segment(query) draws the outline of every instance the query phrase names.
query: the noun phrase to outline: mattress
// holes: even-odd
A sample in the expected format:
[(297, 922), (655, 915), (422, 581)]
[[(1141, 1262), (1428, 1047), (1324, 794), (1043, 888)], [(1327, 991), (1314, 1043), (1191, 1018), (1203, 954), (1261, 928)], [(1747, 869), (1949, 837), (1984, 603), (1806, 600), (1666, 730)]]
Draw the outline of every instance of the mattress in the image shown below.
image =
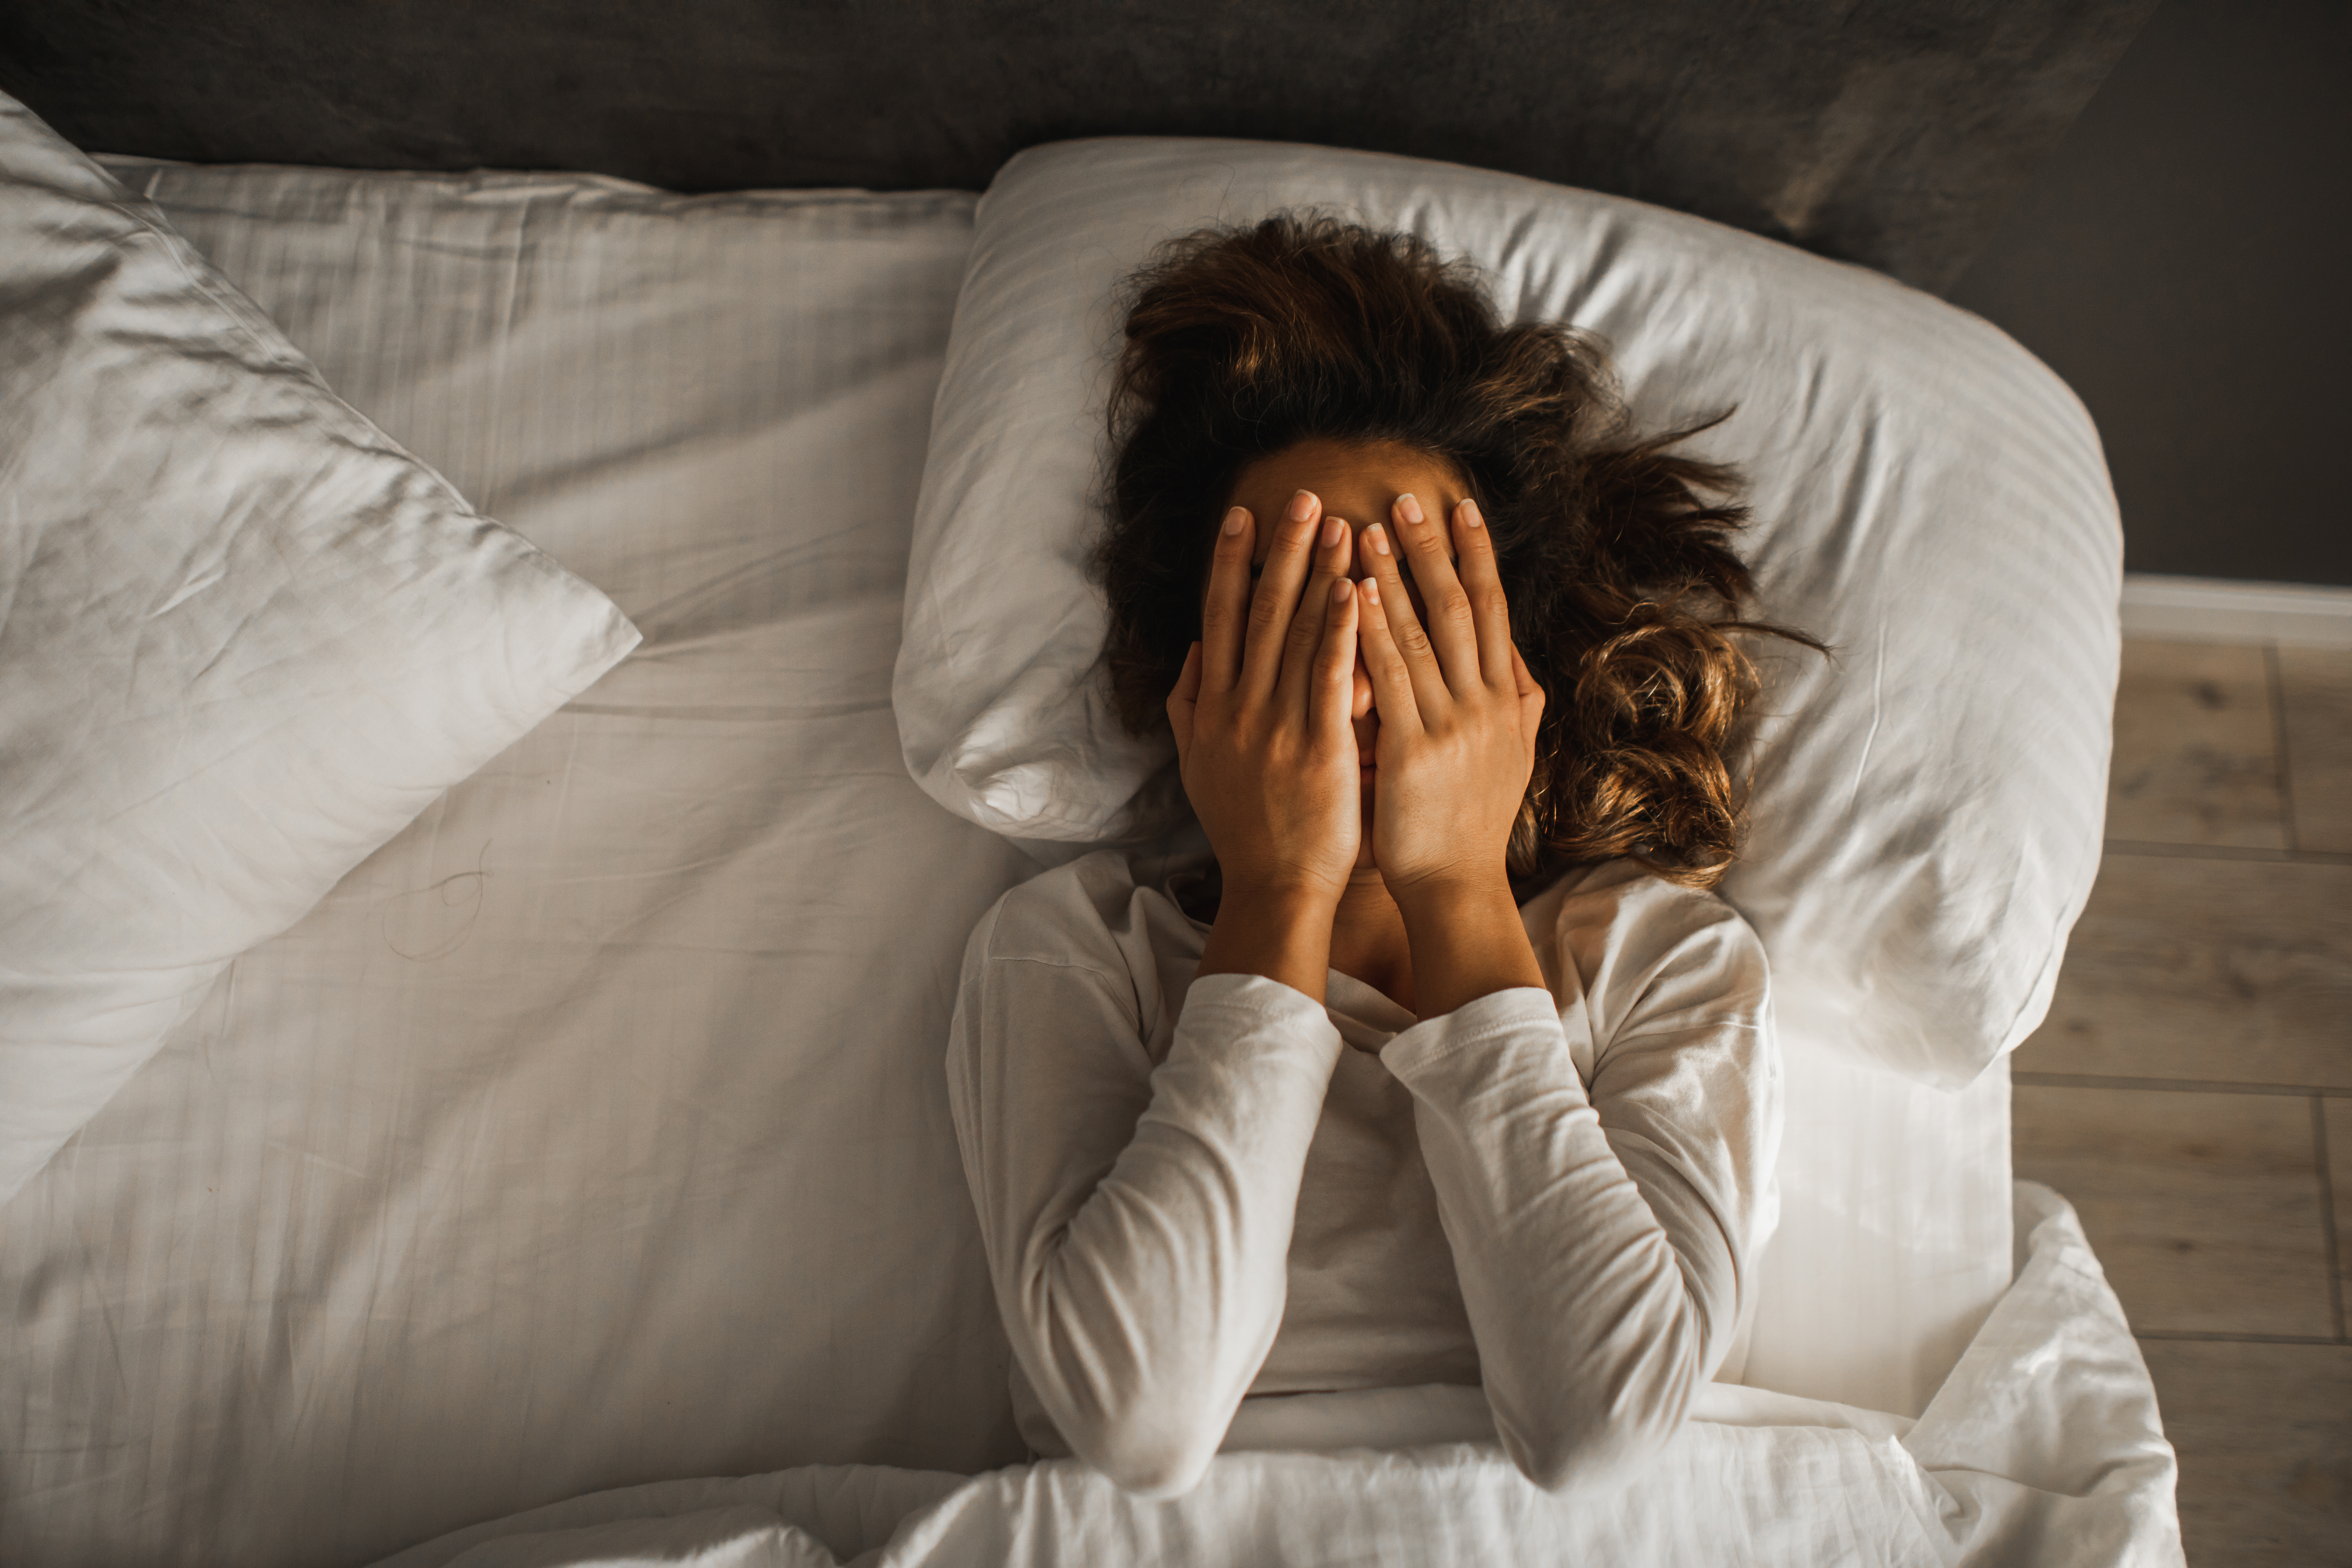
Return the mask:
[[(449, 1530), (604, 1488), (825, 1463), (971, 1472), (1018, 1460), (999, 1330), (948, 1117), (941, 1055), (963, 940), (981, 912), (1035, 864), (929, 801), (906, 775), (888, 701), (911, 514), (974, 198), (970, 193), (773, 193), (683, 198), (600, 177), (195, 168), (110, 160), (311, 355), (338, 392), (495, 515), (610, 595), (646, 634), (640, 651), (360, 867), (293, 930), (240, 959), (157, 1058), (0, 1215), (0, 1562), (362, 1563)], [(1910, 1415), (1920, 1410), (2011, 1274), (2006, 1071), (1953, 1097), (1851, 1066), (1790, 1039), (1780, 1231), (1767, 1258), (1746, 1375), (1751, 1384)]]

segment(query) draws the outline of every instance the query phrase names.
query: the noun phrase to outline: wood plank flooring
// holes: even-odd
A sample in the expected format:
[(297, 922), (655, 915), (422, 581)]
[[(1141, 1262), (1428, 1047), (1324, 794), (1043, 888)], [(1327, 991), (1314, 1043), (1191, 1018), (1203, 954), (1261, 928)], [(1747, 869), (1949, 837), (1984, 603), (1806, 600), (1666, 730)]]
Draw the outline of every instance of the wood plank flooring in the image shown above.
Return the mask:
[(2137, 640), (2126, 643), (2117, 702), (2105, 850), (2096, 889), (2073, 936), (2050, 1017), (2013, 1058), (2016, 1173), (2049, 1184), (2074, 1202), (2141, 1343), (2179, 1460), (2181, 1523), (2190, 1568), (2352, 1563), (2352, 651)]

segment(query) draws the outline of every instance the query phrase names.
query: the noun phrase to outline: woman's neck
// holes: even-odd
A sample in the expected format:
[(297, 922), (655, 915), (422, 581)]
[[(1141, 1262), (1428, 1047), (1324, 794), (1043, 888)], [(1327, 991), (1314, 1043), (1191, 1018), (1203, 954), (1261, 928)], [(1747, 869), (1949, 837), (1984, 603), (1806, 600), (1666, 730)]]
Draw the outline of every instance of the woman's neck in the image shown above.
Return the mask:
[(1356, 869), (1336, 911), (1330, 946), (1329, 967), (1381, 991), (1410, 1013), (1414, 1012), (1410, 948), (1402, 915), (1376, 868)]

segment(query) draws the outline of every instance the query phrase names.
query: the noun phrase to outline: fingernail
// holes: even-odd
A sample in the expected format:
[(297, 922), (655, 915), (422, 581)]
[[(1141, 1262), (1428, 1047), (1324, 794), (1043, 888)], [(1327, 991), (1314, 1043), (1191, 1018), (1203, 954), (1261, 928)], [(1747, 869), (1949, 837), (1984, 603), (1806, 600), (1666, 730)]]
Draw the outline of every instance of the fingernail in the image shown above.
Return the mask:
[(1380, 591), (1377, 580), (1368, 578), (1363, 580), (1363, 585), (1369, 601), (1374, 605), (1380, 604)]
[(1345, 604), (1352, 595), (1353, 590), (1352, 584), (1344, 577), (1334, 582), (1332, 599), (1334, 605)]
[(1345, 527), (1345, 521), (1334, 515), (1326, 519), (1321, 534), (1321, 544), (1327, 548), (1336, 545)]
[(1407, 522), (1417, 525), (1425, 521), (1423, 510), (1415, 496), (1409, 491), (1399, 497), (1396, 505), (1399, 511)]
[(1236, 506), (1228, 510), (1223, 521), (1222, 531), (1223, 535), (1229, 537), (1236, 535), (1242, 531), (1246, 515), (1245, 509)]
[(1483, 527), (1483, 515), (1475, 500), (1465, 499), (1461, 505), (1466, 526), (1472, 529)]
[(1384, 531), (1378, 523), (1367, 526), (1364, 535), (1374, 550), (1380, 554), (1386, 555), (1391, 552)]
[(1297, 492), (1289, 504), (1288, 514), (1293, 521), (1304, 521), (1312, 514), (1316, 499), (1308, 490), (1301, 489)]

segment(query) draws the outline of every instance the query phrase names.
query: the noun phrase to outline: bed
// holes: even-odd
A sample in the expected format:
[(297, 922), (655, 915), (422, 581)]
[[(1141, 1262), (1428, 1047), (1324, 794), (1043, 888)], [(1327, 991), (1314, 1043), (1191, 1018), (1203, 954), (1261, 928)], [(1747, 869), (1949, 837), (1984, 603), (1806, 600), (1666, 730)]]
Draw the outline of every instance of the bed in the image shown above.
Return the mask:
[(974, 226), (972, 192), (771, 191), (688, 198), (597, 175), (367, 173), (105, 160), (291, 339), (339, 395), (492, 515), (609, 596), (644, 637), (635, 651), (373, 852), (293, 927), (236, 957), (152, 1059), (0, 1213), (0, 1560), (33, 1563), (851, 1563), (1223, 1561), (2026, 1561), (2063, 1546), (2076, 1562), (2175, 1562), (2170, 1459), (2130, 1336), (2063, 1200), (2010, 1179), (2005, 1062), (1949, 1090), (1882, 1070), (1791, 1028), (1780, 1212), (1740, 1384), (1717, 1386), (1655, 1480), (1601, 1508), (1527, 1489), (1490, 1443), (1329, 1452), (1268, 1437), (1176, 1503), (1139, 1505), (1067, 1461), (1025, 1465), (1004, 1390), (1007, 1362), (950, 1125), (940, 1061), (964, 937), (996, 897), (1040, 867), (1036, 850), (942, 809), (910, 776), (891, 703), (919, 488)]

